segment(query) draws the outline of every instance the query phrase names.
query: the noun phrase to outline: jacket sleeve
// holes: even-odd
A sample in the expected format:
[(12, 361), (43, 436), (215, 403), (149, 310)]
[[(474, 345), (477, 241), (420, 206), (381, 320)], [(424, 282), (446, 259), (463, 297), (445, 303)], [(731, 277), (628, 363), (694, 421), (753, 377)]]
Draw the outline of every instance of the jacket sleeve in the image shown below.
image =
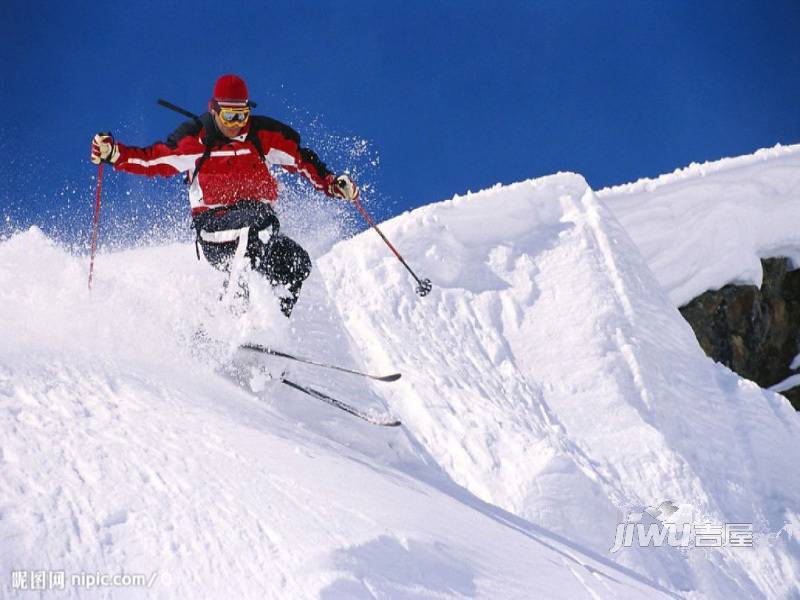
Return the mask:
[(331, 186), (334, 180), (334, 175), (320, 159), (314, 151), (302, 147), (299, 134), (289, 127), (270, 119), (270, 126), (262, 124), (258, 132), (260, 143), (264, 149), (268, 149), (265, 153), (265, 160), (270, 165), (279, 165), (284, 169), (293, 173), (300, 173), (311, 182), (314, 187), (332, 197)]
[(121, 143), (117, 144), (121, 156), (114, 164), (114, 169), (134, 174), (150, 176), (170, 176), (193, 169), (197, 160), (203, 154), (203, 147), (198, 126), (190, 121), (180, 126), (165, 142), (158, 142), (146, 147), (127, 146)]

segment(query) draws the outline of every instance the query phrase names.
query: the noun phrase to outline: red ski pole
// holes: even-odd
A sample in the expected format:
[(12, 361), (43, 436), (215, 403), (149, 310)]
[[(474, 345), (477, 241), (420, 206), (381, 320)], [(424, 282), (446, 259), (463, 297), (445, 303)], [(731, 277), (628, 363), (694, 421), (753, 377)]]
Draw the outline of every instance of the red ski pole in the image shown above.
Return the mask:
[(98, 231), (99, 219), (101, 204), (101, 195), (103, 171), (104, 162), (100, 162), (98, 167), (96, 195), (93, 223), (93, 227), (91, 243), (91, 253), (89, 270), (88, 283), (89, 291), (92, 287), (93, 268), (96, 250), (96, 246)]
[(409, 272), (419, 285), (416, 289), (417, 294), (423, 297), (431, 291), (432, 285), (429, 279), (420, 279), (409, 266), (397, 250), (390, 242), (365, 210), (358, 200), (354, 198), (353, 202), (367, 222), (380, 236), (397, 258)]

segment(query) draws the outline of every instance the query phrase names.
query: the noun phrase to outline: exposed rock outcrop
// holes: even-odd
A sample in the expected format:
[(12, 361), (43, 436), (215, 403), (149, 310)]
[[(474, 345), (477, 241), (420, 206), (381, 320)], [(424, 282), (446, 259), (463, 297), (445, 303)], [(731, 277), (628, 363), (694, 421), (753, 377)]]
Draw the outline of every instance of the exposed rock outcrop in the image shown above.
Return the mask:
[[(800, 351), (800, 270), (793, 270), (788, 258), (761, 259), (764, 275), (761, 288), (750, 285), (727, 285), (720, 289), (705, 292), (679, 309), (693, 329), (701, 346), (710, 357), (765, 388), (779, 383), (797, 371), (789, 367)], [(796, 409), (800, 410), (800, 385), (783, 392)]]

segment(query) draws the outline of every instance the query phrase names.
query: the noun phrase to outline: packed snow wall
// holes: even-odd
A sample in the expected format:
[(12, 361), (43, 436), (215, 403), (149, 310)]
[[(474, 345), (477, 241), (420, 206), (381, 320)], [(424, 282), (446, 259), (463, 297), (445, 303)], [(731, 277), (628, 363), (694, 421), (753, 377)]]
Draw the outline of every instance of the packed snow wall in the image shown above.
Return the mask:
[[(383, 397), (452, 478), (484, 499), (608, 555), (619, 513), (673, 499), (687, 513), (720, 523), (756, 523), (759, 530), (777, 532), (796, 520), (800, 499), (800, 482), (792, 470), (800, 457), (797, 443), (800, 423), (785, 398), (758, 388), (708, 359), (627, 233), (579, 175), (562, 174), (476, 193), (419, 209), (383, 224), (387, 234), (416, 269), (435, 283), (431, 297), (416, 298), (407, 274), (376, 237), (364, 234), (337, 246), (319, 262), (346, 329), (371, 367), (396, 366), (407, 375)], [(700, 551), (686, 555), (674, 549), (635, 548), (616, 558), (684, 592), (735, 593), (743, 589), (772, 595), (795, 589), (799, 556), (796, 543), (784, 539), (756, 552), (725, 548), (709, 556)]]

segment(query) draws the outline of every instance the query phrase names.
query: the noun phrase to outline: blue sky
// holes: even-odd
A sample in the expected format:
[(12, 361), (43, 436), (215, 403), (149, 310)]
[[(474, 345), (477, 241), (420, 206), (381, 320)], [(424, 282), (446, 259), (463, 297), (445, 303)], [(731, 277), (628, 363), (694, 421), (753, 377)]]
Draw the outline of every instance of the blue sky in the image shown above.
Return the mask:
[[(165, 137), (182, 119), (155, 105), (158, 96), (202, 112), (217, 75), (232, 71), (245, 77), (260, 112), (290, 123), (333, 169), (351, 169), (372, 186), (370, 205), (380, 218), (456, 194), (566, 170), (582, 173), (594, 188), (667, 172), (691, 162), (749, 153), (760, 147), (800, 142), (800, 1), (681, 0), (478, 2), (232, 2), (38, 3), (5, 0), (0, 21), (3, 80), (0, 96), (7, 113), (0, 123), (2, 160), (2, 214), (17, 226), (37, 225), (66, 237), (89, 226), (95, 169), (87, 160), (90, 137), (97, 130), (112, 130), (121, 141), (140, 146)], [(164, 215), (183, 219), (188, 211), (179, 180), (153, 181), (108, 171), (103, 198), (115, 218), (148, 229)]]

